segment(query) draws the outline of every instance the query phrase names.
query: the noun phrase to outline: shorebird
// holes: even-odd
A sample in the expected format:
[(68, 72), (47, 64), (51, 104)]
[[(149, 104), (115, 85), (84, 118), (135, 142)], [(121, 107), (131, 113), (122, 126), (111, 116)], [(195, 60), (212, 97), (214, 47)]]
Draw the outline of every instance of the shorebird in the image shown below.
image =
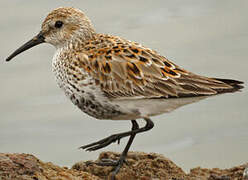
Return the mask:
[[(20, 53), (32, 47), (42, 43), (48, 43), (53, 45), (56, 49), (52, 62), (52, 68), (59, 86), (76, 106), (89, 115), (99, 119), (122, 120), (130, 120), (132, 124), (132, 129), (126, 132), (115, 134), (96, 142), (80, 147), (89, 151), (94, 151), (105, 147), (125, 137), (129, 137), (128, 142), (118, 161), (102, 161), (98, 165), (105, 165), (114, 166), (115, 168), (111, 175), (113, 180), (125, 161), (127, 154), (136, 134), (147, 131), (153, 128), (154, 124), (150, 117), (156, 115), (163, 113), (170, 112), (181, 106), (192, 103), (217, 94), (237, 91), (243, 87), (241, 81), (227, 79), (211, 78), (195, 74), (180, 67), (155, 51), (134, 42), (115, 36), (97, 33), (94, 29), (88, 17), (81, 11), (77, 9), (69, 7), (62, 7), (54, 10), (48, 14), (41, 26), (41, 30), (37, 35), (14, 52), (5, 60), (9, 61)], [(140, 128), (136, 120), (140, 118), (146, 120), (146, 125)]]

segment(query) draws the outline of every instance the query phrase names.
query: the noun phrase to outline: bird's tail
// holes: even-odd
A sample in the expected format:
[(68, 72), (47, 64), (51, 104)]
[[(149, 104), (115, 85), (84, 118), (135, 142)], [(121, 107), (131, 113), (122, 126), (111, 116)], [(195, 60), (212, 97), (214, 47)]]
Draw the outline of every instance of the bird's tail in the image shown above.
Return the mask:
[(238, 91), (243, 88), (245, 87), (242, 85), (244, 82), (230, 79), (212, 78), (218, 81), (220, 81), (232, 87), (233, 88), (223, 89), (219, 89), (217, 90), (219, 94), (220, 93), (225, 93)]

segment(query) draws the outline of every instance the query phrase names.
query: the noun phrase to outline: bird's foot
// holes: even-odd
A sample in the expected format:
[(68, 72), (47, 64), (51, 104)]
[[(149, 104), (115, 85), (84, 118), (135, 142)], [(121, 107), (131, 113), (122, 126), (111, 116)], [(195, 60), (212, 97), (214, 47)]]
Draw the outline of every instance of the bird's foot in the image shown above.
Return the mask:
[(96, 164), (94, 165), (103, 166), (117, 166), (119, 164), (119, 160), (107, 159), (102, 159), (98, 162), (87, 162), (87, 165)]
[(119, 160), (106, 159), (102, 159), (98, 162), (87, 162), (87, 165), (91, 165), (94, 164), (100, 166), (111, 166), (115, 167), (113, 172), (111, 174), (111, 180), (115, 180), (115, 176), (116, 176), (120, 169), (123, 165), (124, 163), (127, 164), (127, 161), (125, 160), (125, 156), (121, 156)]
[(121, 133), (119, 134), (114, 134), (106, 138), (100, 140), (96, 142), (82, 146), (81, 145), (80, 149), (85, 149), (87, 151), (94, 151), (105, 147), (112, 143), (116, 142), (116, 140), (118, 144), (120, 143), (120, 139), (124, 137), (126, 137), (126, 135), (124, 135)]
[(113, 143), (117, 141), (118, 145), (119, 144), (121, 139), (128, 136), (132, 136), (134, 134), (141, 132), (143, 132), (148, 127), (140, 128), (139, 130), (139, 126), (135, 120), (132, 120), (132, 130), (130, 131), (125, 132), (111, 135), (110, 136), (93, 143), (85, 145), (80, 147), (80, 149), (85, 149), (87, 151), (94, 151), (105, 147), (112, 143)]

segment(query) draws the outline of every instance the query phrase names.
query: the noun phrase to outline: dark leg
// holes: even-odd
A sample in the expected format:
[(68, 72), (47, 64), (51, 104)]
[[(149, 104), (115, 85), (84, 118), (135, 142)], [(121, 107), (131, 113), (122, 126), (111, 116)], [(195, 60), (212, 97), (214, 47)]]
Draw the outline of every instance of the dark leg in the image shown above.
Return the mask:
[[(137, 133), (132, 133), (130, 136), (130, 137), (127, 144), (118, 161), (110, 159), (101, 159), (101, 161), (96, 163), (93, 163), (98, 165), (101, 166), (118, 166), (122, 167), (120, 166), (125, 162), (125, 158), (130, 147), (133, 141), (136, 134)], [(139, 128), (139, 126), (137, 122), (135, 121), (137, 120), (131, 120), (132, 124), (132, 130), (140, 129)]]
[[(127, 154), (134, 139), (136, 135), (136, 133), (132, 133), (130, 136), (130, 137), (126, 146), (119, 159), (118, 162), (117, 166), (116, 166), (114, 171), (111, 175), (111, 179), (114, 180), (115, 178), (115, 176), (119, 171), (125, 161)], [(135, 120), (132, 120), (132, 130), (140, 129), (139, 128), (139, 126)]]
[[(120, 140), (120, 139), (129, 135), (130, 136), (127, 144), (118, 161), (111, 160), (109, 159), (101, 160), (101, 162), (95, 163), (93, 163), (102, 166), (115, 166), (115, 168), (111, 175), (111, 180), (115, 180), (115, 177), (118, 173), (120, 169), (124, 163), (128, 152), (133, 141), (137, 133), (141, 133), (142, 132), (147, 131), (153, 128), (154, 126), (153, 122), (148, 118), (144, 118), (145, 122), (146, 120), (146, 124), (144, 127), (140, 128), (139, 128), (138, 124), (135, 119), (131, 121), (132, 123), (132, 130), (127, 132), (116, 134), (92, 144), (93, 144), (93, 147), (88, 147), (90, 148), (86, 150), (88, 150), (92, 148), (94, 148), (94, 150), (99, 149), (106, 146), (112, 142), (108, 141), (108, 138), (116, 137), (116, 140)], [(88, 145), (86, 146), (90, 146), (92, 145)], [(98, 143), (99, 142), (101, 143)]]
[[(116, 142), (117, 140), (119, 143), (120, 139), (121, 139), (125, 137), (130, 136), (134, 133), (136, 134), (139, 133), (146, 131), (147, 131), (153, 128), (154, 124), (149, 118), (144, 118), (145, 122), (146, 120), (146, 125), (144, 127), (136, 129), (122, 133), (114, 134), (108, 137), (93, 143), (83, 146), (82, 146), (79, 148), (86, 149), (86, 151), (94, 151), (105, 147), (112, 143)], [(132, 122), (134, 121), (136, 120), (132, 120)]]

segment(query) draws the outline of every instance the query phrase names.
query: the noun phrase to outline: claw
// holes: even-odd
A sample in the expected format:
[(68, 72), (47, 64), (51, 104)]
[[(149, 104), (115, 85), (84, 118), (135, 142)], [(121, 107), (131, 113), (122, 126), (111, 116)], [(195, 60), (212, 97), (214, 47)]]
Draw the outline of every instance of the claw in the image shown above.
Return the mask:
[(119, 163), (119, 161), (110, 159), (102, 159), (101, 161), (96, 163), (96, 165), (103, 166), (117, 166)]

